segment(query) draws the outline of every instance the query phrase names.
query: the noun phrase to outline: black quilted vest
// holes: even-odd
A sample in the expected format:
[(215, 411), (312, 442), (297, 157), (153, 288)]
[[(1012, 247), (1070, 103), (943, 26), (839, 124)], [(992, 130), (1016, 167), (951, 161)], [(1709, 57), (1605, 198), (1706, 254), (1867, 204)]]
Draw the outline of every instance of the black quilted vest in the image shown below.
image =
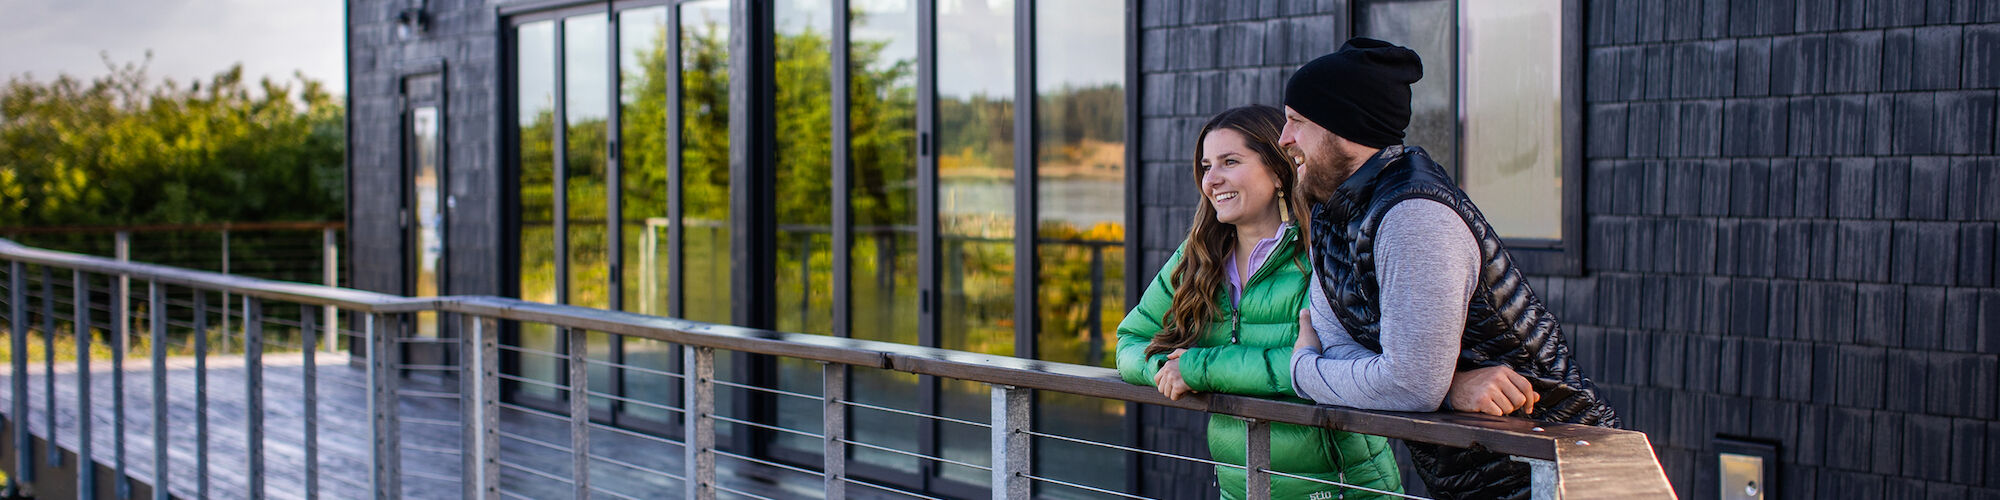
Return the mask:
[[(1396, 203), (1411, 199), (1429, 199), (1453, 208), (1466, 223), (1480, 250), (1479, 276), (1468, 306), (1458, 362), (1458, 371), (1505, 364), (1527, 378), (1543, 396), (1531, 416), (1536, 420), (1616, 427), (1619, 420), (1573, 360), (1556, 318), (1540, 302), (1477, 207), (1438, 164), (1417, 146), (1391, 146), (1372, 158), (1341, 184), (1331, 199), (1313, 206), (1311, 223), (1312, 253), (1316, 279), (1341, 324), (1356, 341), (1371, 350), (1380, 353), (1380, 303), (1375, 261), (1375, 236), (1382, 219)], [(1433, 493), (1443, 498), (1526, 498), (1528, 482), (1527, 466), (1503, 455), (1408, 442), (1416, 468)]]

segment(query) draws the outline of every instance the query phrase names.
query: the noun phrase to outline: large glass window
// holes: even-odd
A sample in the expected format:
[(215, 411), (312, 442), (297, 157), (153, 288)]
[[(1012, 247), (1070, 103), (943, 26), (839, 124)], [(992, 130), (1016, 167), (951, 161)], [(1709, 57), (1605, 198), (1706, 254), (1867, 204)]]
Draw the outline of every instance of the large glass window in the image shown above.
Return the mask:
[[(939, 347), (1000, 355), (1015, 355), (1014, 309), (1015, 229), (1015, 3), (1011, 0), (940, 0), (937, 11), (937, 68), (936, 75), (938, 228), (942, 309)], [(943, 401), (939, 408), (947, 417), (982, 420), (988, 414), (991, 398), (985, 385), (944, 378), (941, 383)], [(985, 466), (990, 462), (987, 430), (963, 425), (943, 425), (939, 426), (942, 455), (948, 459)], [(947, 464), (937, 469), (940, 476), (979, 485), (991, 482), (985, 471)]]
[[(619, 72), (620, 179), (624, 282), (622, 306), (628, 311), (657, 315), (670, 315), (668, 295), (672, 288), (668, 198), (669, 82), (675, 76), (668, 68), (667, 8), (654, 7), (617, 12)], [(648, 339), (625, 338), (621, 346), (624, 363), (649, 370), (620, 370), (620, 382), (626, 396), (637, 400), (670, 405), (679, 402), (679, 381), (655, 372), (679, 370), (678, 352), (668, 344)], [(679, 414), (649, 406), (633, 404), (624, 405), (622, 414), (653, 422), (674, 423)]]
[[(411, 109), (409, 116), (409, 143), (411, 158), (411, 185), (414, 209), (412, 215), (415, 229), (412, 240), (414, 246), (409, 249), (413, 258), (414, 287), (410, 296), (423, 297), (434, 297), (440, 294), (445, 216), (443, 195), (440, 139), (441, 118), (435, 103)], [(417, 337), (434, 338), (438, 336), (439, 325), (436, 312), (426, 311), (416, 314), (415, 332)]]
[[(777, 326), (779, 330), (832, 335), (833, 290), (832, 161), (832, 9), (824, 0), (779, 0), (775, 5), (775, 93), (777, 162)], [(779, 361), (778, 384), (782, 390), (810, 394), (820, 393), (820, 364), (788, 357)], [(817, 401), (786, 397), (776, 399), (780, 427), (810, 430), (821, 424), (822, 408)], [(822, 451), (821, 441), (788, 433), (777, 433), (780, 447), (816, 455)]]
[[(853, 2), (849, 18), (849, 126), (852, 187), (848, 198), (853, 217), (850, 274), (852, 337), (908, 344), (918, 344), (919, 306), (917, 270), (917, 49), (918, 11), (913, 0)], [(852, 395), (861, 402), (901, 408), (916, 408), (920, 399), (915, 375), (859, 368), (852, 375)], [(918, 450), (917, 430), (923, 422), (913, 417), (856, 409), (853, 433), (860, 440), (904, 450)], [(861, 463), (914, 474), (919, 463), (909, 456), (856, 448), (852, 458)]]
[[(592, 14), (566, 18), (563, 23), (563, 120), (565, 124), (563, 183), (566, 218), (567, 295), (566, 304), (597, 308), (610, 308), (612, 291), (609, 272), (608, 163), (610, 92), (608, 14)], [(592, 361), (613, 361), (610, 335), (589, 331), (586, 335), (587, 354)], [(590, 387), (596, 392), (615, 393), (608, 364), (592, 362), (587, 367)], [(593, 398), (592, 406), (600, 411), (609, 409), (609, 399)]]
[(1470, 1), (1461, 3), (1461, 30), (1462, 126), (1464, 151), (1461, 184), (1478, 204), (1491, 225), (1503, 236), (1542, 239), (1561, 239), (1563, 223), (1562, 65), (1562, 0), (1537, 0), (1505, 3)]
[(1427, 75), (1413, 86), (1413, 116), (1405, 143), (1424, 147), (1432, 156), (1457, 172), (1461, 186), (1480, 206), (1489, 223), (1504, 237), (1521, 240), (1514, 245), (1518, 259), (1523, 250), (1573, 247), (1574, 242), (1562, 242), (1570, 208), (1565, 206), (1566, 146), (1563, 139), (1564, 73), (1562, 65), (1574, 59), (1563, 54), (1563, 38), (1566, 34), (1561, 0), (1501, 3), (1446, 0), (1365, 0), (1355, 3), (1355, 33), (1411, 47), (1423, 57)]
[(563, 111), (566, 130), (564, 171), (568, 272), (566, 303), (585, 307), (609, 308), (609, 291), (607, 228), (608, 201), (606, 152), (609, 108), (608, 58), (608, 24), (606, 14), (592, 14), (564, 19)]
[(1458, 122), (1456, 85), (1451, 73), (1458, 55), (1455, 49), (1455, 0), (1363, 0), (1355, 6), (1354, 30), (1357, 35), (1380, 39), (1408, 47), (1420, 55), (1426, 74), (1412, 88), (1412, 119), (1406, 131), (1405, 143), (1423, 147), (1439, 162), (1449, 168), (1458, 167)]
[[(554, 304), (557, 299), (555, 228), (555, 93), (556, 83), (555, 22), (541, 21), (522, 25), (516, 29), (514, 63), (515, 76), (518, 158), (518, 296), (524, 300)], [(552, 383), (558, 380), (559, 366), (557, 359), (524, 351), (512, 354), (522, 377)], [(521, 325), (518, 342), (524, 349), (554, 352), (558, 348), (553, 328), (542, 325)], [(523, 396), (553, 398), (557, 394), (546, 386), (524, 383), (515, 385)]]
[[(1125, 38), (1122, 19), (1124, 0), (1073, 0), (1035, 5), (1036, 199), (1038, 355), (1039, 359), (1108, 367), (1115, 366), (1116, 327), (1125, 314), (1125, 158)], [(1053, 393), (1041, 393), (1036, 426), (1066, 435), (1110, 443), (1127, 443), (1124, 431), (1125, 403)], [(1053, 440), (1040, 440), (1037, 470), (1048, 477), (1110, 489), (1123, 489), (1122, 455), (1100, 448)], [(1081, 491), (1059, 487), (1045, 487), (1048, 494), (1075, 494)]]
[(731, 322), (729, 211), (730, 172), (729, 167), (729, 5), (727, 0), (704, 0), (680, 5), (681, 143), (680, 160), (682, 213), (684, 284), (699, 284), (700, 293), (689, 293), (682, 297), (685, 318), (722, 324)]
[[(752, 165), (775, 189), (775, 202), (752, 213), (732, 213), (730, 156), (731, 14), (728, 0), (704, 0), (550, 15), (514, 22), (512, 63), (518, 184), (519, 291), (526, 299), (727, 323), (733, 319), (733, 269), (766, 263), (777, 273), (749, 295), (774, 309), (777, 329), (1111, 367), (1112, 330), (1125, 313), (1125, 41), (1123, 0), (1040, 2), (1031, 12), (1018, 0), (854, 0), (845, 13), (820, 0), (778, 0), (772, 4), (770, 75), (772, 86), (773, 165)], [(861, 403), (982, 421), (990, 395), (986, 385), (857, 367), (848, 392)], [(858, 441), (978, 465), (989, 461), (986, 430), (855, 406), (849, 435)], [(591, 388), (641, 402), (679, 403), (678, 381), (652, 371), (679, 371), (679, 351), (664, 343), (591, 334), (592, 358), (654, 370), (591, 371)], [(960, 495), (986, 485), (987, 471), (852, 446), (849, 470), (857, 476)], [(1123, 443), (1124, 404), (1044, 395), (1038, 427), (1091, 439)], [(1043, 441), (1037, 472), (1085, 484), (1122, 488), (1121, 454)], [(775, 419), (782, 427), (817, 432), (821, 408), (815, 401), (719, 389), (717, 409), (733, 418)], [(528, 379), (562, 384), (562, 360), (537, 353), (567, 352), (557, 331), (523, 325), (515, 369)], [(769, 263), (744, 262), (731, 245), (732, 217), (773, 215), (776, 223)], [(619, 424), (672, 433), (680, 415), (602, 398)], [(771, 365), (780, 390), (819, 393), (819, 364), (783, 359)], [(758, 448), (784, 460), (815, 460), (823, 445), (814, 439), (773, 432)], [(560, 404), (561, 392), (522, 382), (513, 393)], [(718, 371), (737, 381), (745, 357), (719, 356)], [(1031, 65), (1034, 79), (1017, 74)]]

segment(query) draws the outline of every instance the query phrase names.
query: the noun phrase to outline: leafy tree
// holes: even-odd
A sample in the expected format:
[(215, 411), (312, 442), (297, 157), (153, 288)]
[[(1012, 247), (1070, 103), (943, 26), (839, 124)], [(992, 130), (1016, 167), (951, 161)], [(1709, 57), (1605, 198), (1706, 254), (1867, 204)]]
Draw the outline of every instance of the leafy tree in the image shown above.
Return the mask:
[(87, 225), (279, 220), (338, 220), (343, 209), (344, 112), (339, 101), (318, 82), (299, 74), (289, 84), (262, 79), (254, 87), (245, 83), (240, 65), (184, 87), (172, 80), (152, 81), (141, 64), (112, 65), (110, 74), (86, 81), (65, 75), (46, 83), (14, 77), (0, 91), (0, 226)]

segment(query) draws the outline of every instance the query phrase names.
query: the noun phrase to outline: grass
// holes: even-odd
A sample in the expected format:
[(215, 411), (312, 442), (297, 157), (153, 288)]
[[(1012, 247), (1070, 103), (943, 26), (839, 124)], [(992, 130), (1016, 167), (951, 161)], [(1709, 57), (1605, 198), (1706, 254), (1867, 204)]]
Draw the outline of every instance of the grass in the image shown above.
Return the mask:
[[(74, 327), (66, 323), (59, 323), (55, 331), (60, 332), (54, 339), (55, 361), (60, 362), (75, 362), (78, 356), (77, 338), (73, 333)], [(237, 354), (244, 352), (243, 344), (238, 337), (228, 335), (218, 327), (210, 327), (205, 333), (208, 339), (209, 355)], [(135, 327), (129, 330), (126, 357), (130, 359), (151, 357), (152, 337), (142, 323), (135, 321)], [(168, 333), (167, 355), (172, 356), (194, 356), (193, 329), (171, 329)], [(112, 333), (102, 329), (93, 328), (89, 355), (90, 359), (108, 361), (112, 359)], [(265, 352), (297, 352), (295, 348), (273, 341), (288, 340), (295, 342), (298, 336), (295, 329), (282, 329), (275, 331), (267, 329), (265, 335)], [(27, 332), (27, 360), (38, 361), (47, 359), (47, 338), (39, 327)], [(11, 362), (14, 354), (11, 324), (0, 323), (0, 363)]]

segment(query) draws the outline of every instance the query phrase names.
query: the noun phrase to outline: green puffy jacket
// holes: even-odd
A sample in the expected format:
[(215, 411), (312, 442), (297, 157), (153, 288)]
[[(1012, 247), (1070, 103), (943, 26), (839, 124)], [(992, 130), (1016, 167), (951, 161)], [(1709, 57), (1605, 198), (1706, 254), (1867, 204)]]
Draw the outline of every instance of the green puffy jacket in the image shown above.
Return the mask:
[[(1230, 306), (1227, 282), (1215, 296), (1219, 313), (1206, 333), (1178, 359), (1183, 379), (1194, 391), (1227, 393), (1313, 404), (1296, 396), (1291, 385), (1290, 361), (1297, 332), (1297, 312), (1306, 305), (1308, 280), (1296, 228), (1287, 226), (1274, 253), (1247, 279), (1240, 308)], [(1271, 465), (1277, 471), (1401, 493), (1401, 478), (1386, 438), (1319, 428), (1276, 423), (1271, 426)], [(1184, 243), (1154, 278), (1138, 304), (1118, 327), (1117, 366), (1125, 382), (1149, 386), (1167, 354), (1148, 356), (1144, 353), (1171, 305), (1174, 288), (1170, 281), (1186, 247)], [(1245, 464), (1246, 424), (1233, 416), (1211, 415), (1206, 436), (1212, 460), (1237, 465)], [(1270, 499), (1375, 498), (1374, 494), (1273, 475)], [(1245, 498), (1245, 472), (1240, 468), (1216, 467), (1223, 498)]]

